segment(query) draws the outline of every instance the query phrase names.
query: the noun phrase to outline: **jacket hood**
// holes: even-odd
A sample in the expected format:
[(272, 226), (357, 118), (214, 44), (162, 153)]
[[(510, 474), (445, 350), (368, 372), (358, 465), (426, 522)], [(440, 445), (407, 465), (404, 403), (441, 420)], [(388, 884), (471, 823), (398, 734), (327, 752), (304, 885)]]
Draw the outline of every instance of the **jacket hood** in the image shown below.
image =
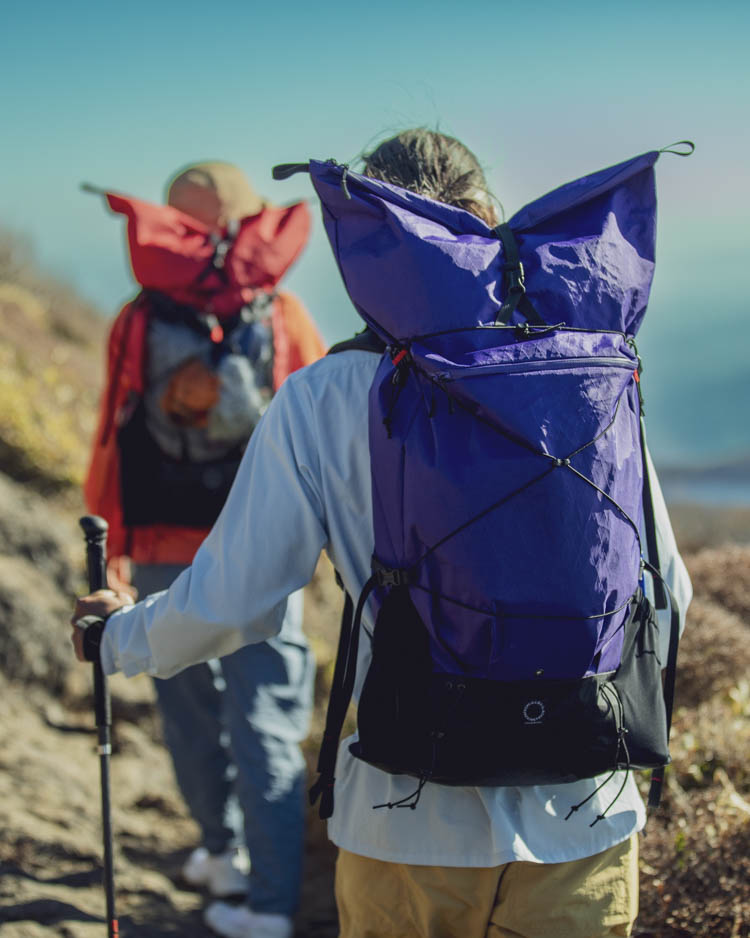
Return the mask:
[(155, 204), (111, 192), (105, 194), (111, 210), (126, 216), (128, 245), (133, 276), (142, 287), (165, 293), (178, 303), (195, 306), (219, 316), (232, 314), (251, 300), (257, 292), (273, 290), (305, 246), (310, 231), (310, 217), (306, 204), (299, 203), (286, 207), (265, 206), (258, 212), (225, 225), (218, 234), (207, 225), (173, 206)]

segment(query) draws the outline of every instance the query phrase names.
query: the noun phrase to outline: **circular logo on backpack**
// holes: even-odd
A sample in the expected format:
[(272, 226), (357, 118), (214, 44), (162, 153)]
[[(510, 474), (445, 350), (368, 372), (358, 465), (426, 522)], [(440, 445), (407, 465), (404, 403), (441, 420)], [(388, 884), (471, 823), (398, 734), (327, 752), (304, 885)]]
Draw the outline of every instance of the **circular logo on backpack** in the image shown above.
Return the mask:
[(542, 721), (546, 711), (543, 702), (539, 700), (529, 700), (522, 709), (524, 719), (527, 724), (536, 724)]

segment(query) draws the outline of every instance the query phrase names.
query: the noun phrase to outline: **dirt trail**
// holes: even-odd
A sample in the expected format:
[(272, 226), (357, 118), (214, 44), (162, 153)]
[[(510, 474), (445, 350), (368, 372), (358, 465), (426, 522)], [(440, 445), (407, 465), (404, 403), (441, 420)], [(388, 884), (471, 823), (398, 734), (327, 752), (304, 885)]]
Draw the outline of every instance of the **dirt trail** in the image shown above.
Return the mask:
[[(0, 915), (1, 938), (100, 938), (104, 933), (104, 897), (101, 881), (101, 850), (99, 769), (88, 696), (70, 696), (67, 707), (38, 691), (30, 696), (23, 689), (5, 686), (0, 701)], [(169, 759), (161, 743), (149, 679), (115, 677), (111, 682), (114, 705), (114, 752), (111, 762), (112, 812), (115, 846), (117, 909), (123, 938), (174, 936), (204, 938), (212, 933), (201, 923), (202, 896), (177, 884), (178, 871), (199, 836), (177, 792)], [(298, 934), (317, 938), (331, 938), (337, 933), (332, 893), (333, 852), (320, 822), (311, 816), (307, 850), (307, 874)]]
[[(67, 624), (74, 594), (83, 592), (84, 545), (76, 521), (82, 510), (76, 499), (52, 500), (0, 474), (0, 832), (0, 938), (91, 938), (105, 935), (101, 863), (100, 782), (92, 706), (90, 669), (75, 662), (69, 643)], [(198, 838), (198, 830), (185, 811), (162, 740), (151, 680), (144, 675), (128, 680), (117, 674), (110, 682), (113, 706), (113, 753), (111, 761), (112, 816), (115, 846), (117, 908), (123, 938), (157, 938), (179, 934), (183, 938), (204, 938), (212, 933), (202, 924), (203, 897), (177, 884), (178, 871)], [(311, 812), (307, 849), (308, 860), (298, 934), (324, 938), (337, 934), (332, 885), (333, 852), (321, 822)], [(340, 602), (330, 566), (323, 564), (307, 592), (307, 625), (318, 659), (320, 684), (327, 684)], [(311, 760), (317, 740), (313, 737), (307, 745)], [(314, 726), (321, 726), (320, 704)]]
[[(102, 885), (98, 761), (95, 751), (89, 670), (75, 663), (69, 650), (66, 624), (74, 593), (82, 590), (83, 545), (76, 524), (78, 505), (54, 503), (0, 475), (0, 904), (0, 938), (101, 938), (106, 934)], [(736, 545), (701, 549), (687, 557), (697, 593), (681, 650), (676, 716), (665, 800), (642, 843), (641, 912), (636, 934), (648, 938), (750, 938), (750, 704), (748, 624), (750, 620), (750, 547)], [(118, 914), (123, 938), (208, 938), (211, 933), (202, 923), (203, 897), (177, 884), (178, 869), (197, 841), (197, 829), (185, 812), (164, 747), (149, 678), (111, 680), (114, 726), (111, 769)], [(324, 826), (310, 811), (303, 898), (296, 938), (334, 938), (337, 932), (333, 887), (334, 849), (327, 840)], [(307, 751), (312, 764), (321, 732), (324, 704), (331, 675), (340, 600), (329, 566), (323, 563), (306, 596), (306, 626), (318, 658), (317, 709)], [(690, 511), (674, 513), (679, 537), (692, 547), (723, 542), (721, 519)], [(750, 544), (750, 523), (740, 524), (737, 512), (731, 515), (731, 531)]]

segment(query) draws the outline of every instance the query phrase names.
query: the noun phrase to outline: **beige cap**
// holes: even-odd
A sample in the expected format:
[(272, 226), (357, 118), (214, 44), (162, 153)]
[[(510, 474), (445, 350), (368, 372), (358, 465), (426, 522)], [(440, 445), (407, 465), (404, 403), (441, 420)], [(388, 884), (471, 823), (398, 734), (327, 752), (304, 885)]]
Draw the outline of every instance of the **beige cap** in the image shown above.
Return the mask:
[(210, 227), (223, 227), (227, 222), (258, 214), (266, 204), (253, 188), (241, 170), (232, 164), (218, 161), (192, 164), (178, 173), (167, 187), (167, 204), (189, 215)]

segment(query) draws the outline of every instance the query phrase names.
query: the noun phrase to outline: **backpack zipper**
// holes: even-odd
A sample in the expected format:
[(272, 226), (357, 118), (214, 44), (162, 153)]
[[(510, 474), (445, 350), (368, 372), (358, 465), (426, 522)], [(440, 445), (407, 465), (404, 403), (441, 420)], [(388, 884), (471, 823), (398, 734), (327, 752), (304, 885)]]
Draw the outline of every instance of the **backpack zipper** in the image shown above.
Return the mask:
[(437, 372), (432, 375), (433, 380), (448, 381), (458, 380), (462, 378), (499, 373), (515, 373), (533, 370), (543, 370), (555, 368), (573, 368), (585, 366), (601, 366), (625, 368), (631, 371), (635, 371), (635, 363), (626, 359), (614, 357), (598, 357), (592, 358), (578, 357), (568, 358), (537, 360), (470, 366), (449, 372)]

